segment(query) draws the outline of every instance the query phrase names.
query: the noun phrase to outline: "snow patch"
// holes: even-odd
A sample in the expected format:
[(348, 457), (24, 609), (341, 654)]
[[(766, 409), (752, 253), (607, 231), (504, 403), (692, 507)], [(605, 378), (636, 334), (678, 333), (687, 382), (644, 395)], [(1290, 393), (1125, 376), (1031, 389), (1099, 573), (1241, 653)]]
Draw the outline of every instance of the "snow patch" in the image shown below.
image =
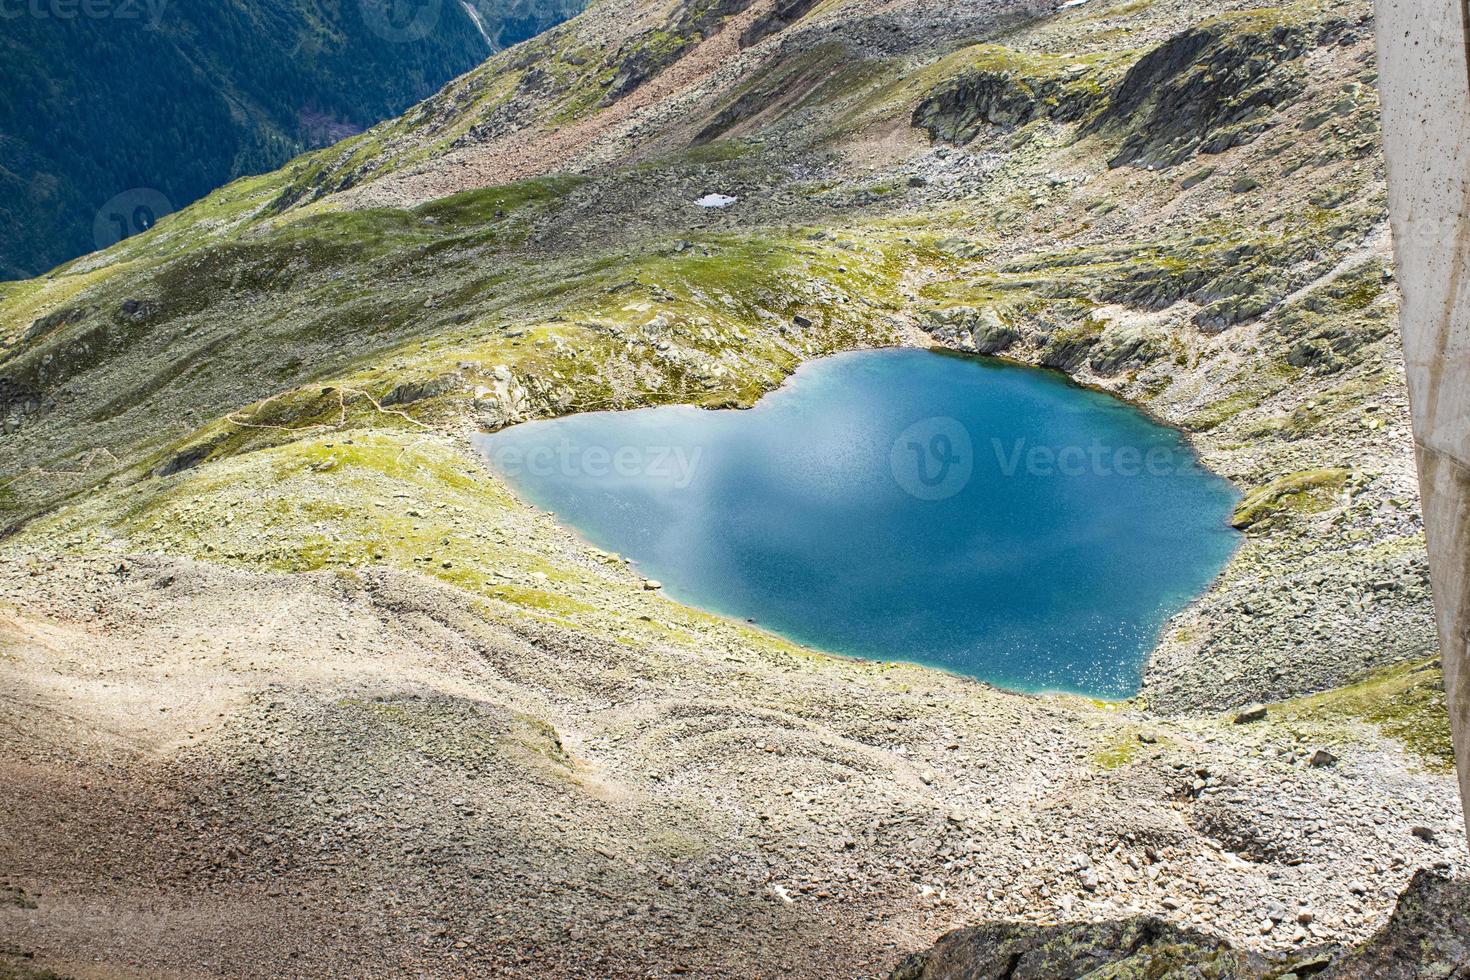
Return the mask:
[(739, 198), (716, 193), (711, 193), (695, 202), (699, 207), (706, 208), (726, 208), (738, 202)]

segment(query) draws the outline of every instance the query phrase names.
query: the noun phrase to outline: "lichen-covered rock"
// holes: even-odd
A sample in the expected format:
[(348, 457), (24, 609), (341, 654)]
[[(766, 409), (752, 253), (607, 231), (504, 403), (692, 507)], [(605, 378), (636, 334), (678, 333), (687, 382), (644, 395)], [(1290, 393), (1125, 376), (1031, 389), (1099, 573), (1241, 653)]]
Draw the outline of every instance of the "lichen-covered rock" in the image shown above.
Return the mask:
[(817, 6), (818, 0), (778, 0), (771, 10), (758, 17), (741, 35), (741, 47), (749, 47), (793, 24)]
[(1083, 978), (1212, 977), (1221, 980), (1262, 980), (1292, 976), (1339, 980), (1453, 980), (1470, 976), (1470, 884), (1420, 870), (1403, 893), (1388, 923), (1372, 939), (1347, 954), (1327, 948), (1301, 950), (1289, 955), (1268, 956), (1234, 948), (1224, 940), (1146, 916), (1106, 922), (1039, 926), (1016, 923), (995, 923), (952, 931), (930, 949), (907, 958), (891, 975), (891, 980), (1076, 980)]
[(1030, 84), (1009, 74), (986, 71), (967, 76), (948, 85), (919, 105), (914, 116), (914, 126), (926, 129), (934, 139), (964, 145), (974, 139), (985, 125), (1012, 126), (1029, 122), (1042, 108), (1038, 92)]
[(1040, 117), (1069, 123), (1080, 119), (1101, 102), (1101, 88), (1091, 79), (1089, 66), (1078, 64), (1052, 75), (1044, 74), (1044, 66), (1029, 64), (1009, 53), (1004, 57), (992, 53), (983, 63), (938, 87), (918, 105), (913, 116), (913, 126), (927, 130), (933, 139), (959, 145), (971, 143), (988, 127), (1012, 127), (1024, 125)]
[(1258, 318), (1270, 309), (1274, 304), (1272, 297), (1251, 293), (1239, 295), (1232, 295), (1210, 302), (1195, 314), (1192, 321), (1207, 333), (1219, 333), (1234, 325)]
[(1297, 99), (1305, 90), (1305, 69), (1298, 61), (1313, 45), (1319, 32), (1309, 27), (1254, 11), (1239, 15), (1223, 17), (1178, 34), (1142, 57), (1128, 72), (1092, 128), (1103, 133), (1129, 126), (1121, 147), (1108, 161), (1111, 166), (1171, 167), (1184, 162), (1200, 152), (1218, 153), (1253, 140), (1272, 125), (1268, 115), (1275, 109)]
[(46, 398), (40, 391), (6, 378), (0, 378), (0, 433), (9, 434), (19, 429), (27, 417), (41, 412), (45, 406)]
[(1462, 980), (1470, 975), (1470, 882), (1452, 880), (1421, 869), (1401, 896), (1389, 921), (1375, 936), (1322, 975), (1327, 980)]
[(1071, 372), (1088, 360), (1094, 348), (1102, 338), (1102, 324), (1089, 321), (1078, 326), (1059, 329), (1052, 333), (1043, 349), (1040, 362), (1044, 366)]
[(1086, 977), (1210, 976), (1226, 980), (1263, 977), (1271, 963), (1256, 954), (1232, 949), (1228, 943), (1199, 932), (1180, 928), (1151, 916), (1105, 922), (1043, 926), (1014, 923), (989, 924), (955, 931), (942, 938), (934, 948), (909, 958), (892, 975), (892, 980), (1073, 980)]
[(1165, 357), (1168, 351), (1161, 339), (1145, 332), (1116, 330), (1104, 332), (1092, 349), (1089, 365), (1093, 371), (1104, 376), (1111, 376), (1126, 370), (1136, 370)]
[(955, 307), (950, 309), (930, 311), (928, 330), (937, 338), (956, 348), (983, 354), (995, 354), (1003, 352), (1022, 340), (1023, 334), (1021, 330), (1009, 322), (994, 308)]
[(21, 340), (26, 343), (36, 341), (55, 330), (80, 321), (94, 311), (84, 307), (67, 307), (37, 318), (31, 325)]
[(465, 381), (460, 373), (451, 373), (434, 378), (399, 382), (380, 401), (383, 406), (406, 405), (447, 394), (461, 387)]

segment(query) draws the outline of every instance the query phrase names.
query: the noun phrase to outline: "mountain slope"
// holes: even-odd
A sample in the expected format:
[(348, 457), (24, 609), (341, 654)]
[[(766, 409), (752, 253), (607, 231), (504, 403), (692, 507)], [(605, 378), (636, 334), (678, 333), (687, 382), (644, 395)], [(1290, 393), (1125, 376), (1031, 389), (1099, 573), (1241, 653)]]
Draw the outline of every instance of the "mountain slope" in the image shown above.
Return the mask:
[(182, 2), (87, 5), (87, 12), (34, 5), (7, 17), (5, 36), (0, 41), (0, 149), (0, 278), (23, 278), (144, 228), (155, 216), (189, 203), (238, 176), (271, 170), (304, 150), (332, 142), (402, 110), (499, 48), (530, 37), (576, 12), (570, 1), (464, 4), (442, 0), (416, 5), (414, 19), (384, 0), (323, 5), (305, 0), (208, 3)]
[[(180, 972), (873, 976), (956, 925), (1109, 921), (1145, 911), (1262, 954), (1366, 938), (1419, 866), (1464, 864), (1416, 502), (1389, 258), (1368, 4), (1312, 1), (1282, 7), (1099, 0), (1065, 10), (999, 2), (608, 3), (498, 56), (392, 122), (220, 191), (110, 250), (0, 290), (0, 496), (8, 561), (1, 573), (9, 797), (0, 867), (39, 901), (16, 934), (48, 963), (97, 954)], [(1246, 544), (1210, 593), (1167, 628), (1139, 700), (1118, 706), (1013, 695), (920, 668), (830, 658), (652, 595), (622, 559), (594, 551), (509, 493), (472, 452), (466, 436), (526, 418), (663, 403), (749, 405), (808, 357), (903, 342), (1006, 355), (1115, 391), (1190, 432), (1205, 462), (1240, 484)], [(1232, 725), (1236, 706), (1270, 700), (1265, 722)], [(694, 204), (710, 192), (739, 198), (720, 211)], [(1337, 765), (1308, 764), (1327, 745)]]
[[(148, 455), (223, 456), (263, 437), (222, 418), (269, 397), (268, 414), (336, 412), (314, 392), (331, 383), (381, 399), (402, 388), (424, 395), (414, 417), (445, 428), (495, 426), (525, 415), (683, 398), (716, 403), (751, 400), (805, 356), (927, 331), (937, 342), (1051, 365), (1136, 400), (1191, 432), (1210, 463), (1261, 497), (1245, 519), (1253, 540), (1209, 599), (1171, 636), (1150, 686), (1162, 705), (1234, 704), (1348, 681), (1388, 659), (1426, 656), (1434, 645), (1395, 337), (1368, 22), (1351, 8), (1303, 6), (1202, 16), (1155, 5), (1123, 16), (1131, 38), (1119, 49), (1116, 18), (1078, 14), (1015, 27), (1028, 9), (983, 4), (942, 15), (917, 3), (874, 15), (827, 6), (747, 49), (739, 46), (769, 10), (609, 5), (495, 58), (400, 119), (224, 192), (102, 259), (81, 261), (47, 284), (18, 284), (4, 310), (14, 351), (4, 364), (15, 465), (63, 471), (97, 448), (130, 465), (178, 467)], [(23, 478), (10, 488), (17, 517), (50, 499), (60, 483)], [(1273, 606), (1275, 569), (1293, 569), (1310, 599)], [(710, 215), (691, 203), (712, 190), (740, 197), (739, 206)], [(150, 423), (161, 410), (180, 422), (168, 433)], [(648, 46), (683, 53), (663, 68)], [(84, 484), (129, 467), (89, 468)], [(991, 42), (963, 35), (990, 23)], [(617, 78), (647, 76), (628, 93)]]

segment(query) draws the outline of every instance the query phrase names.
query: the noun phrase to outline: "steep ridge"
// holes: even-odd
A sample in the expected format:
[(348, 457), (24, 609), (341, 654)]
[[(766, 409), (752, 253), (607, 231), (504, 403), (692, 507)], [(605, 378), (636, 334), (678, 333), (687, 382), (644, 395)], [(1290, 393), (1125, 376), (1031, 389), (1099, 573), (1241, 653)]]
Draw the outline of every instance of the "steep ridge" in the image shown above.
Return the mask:
[[(0, 290), (0, 498), (10, 559), (0, 576), (10, 796), (0, 867), (41, 906), (13, 916), (24, 949), (64, 966), (126, 914), (137, 928), (105, 942), (106, 956), (190, 972), (367, 970), (617, 976), (671, 969), (750, 975), (871, 975), (950, 928), (981, 921), (1102, 922), (1145, 911), (1265, 953), (1366, 938), (1417, 867), (1463, 865), (1417, 508), (1388, 253), (1368, 4), (1311, 2), (1279, 7), (1093, 1), (1064, 11), (1007, 3), (647, 4), (616, 0), (498, 56), (397, 120), (222, 191), (108, 251)], [(1246, 545), (1213, 590), (1166, 629), (1139, 700), (1122, 706), (1018, 697), (917, 668), (830, 659), (650, 595), (620, 558), (592, 551), (508, 493), (469, 452), (467, 434), (536, 416), (664, 403), (747, 405), (805, 360), (840, 349), (924, 342), (1046, 365), (1127, 397), (1190, 433), (1206, 462), (1240, 484)], [(112, 811), (79, 815), (82, 782), (121, 801)], [(280, 902), (295, 909), (279, 952), (264, 953)], [(158, 834), (163, 852), (83, 845)], [(1259, 724), (1231, 725), (1236, 706), (1277, 701)], [(694, 205), (712, 191), (739, 199), (721, 211)], [(70, 910), (91, 901), (109, 915), (82, 922)], [(232, 904), (197, 906), (203, 883)]]

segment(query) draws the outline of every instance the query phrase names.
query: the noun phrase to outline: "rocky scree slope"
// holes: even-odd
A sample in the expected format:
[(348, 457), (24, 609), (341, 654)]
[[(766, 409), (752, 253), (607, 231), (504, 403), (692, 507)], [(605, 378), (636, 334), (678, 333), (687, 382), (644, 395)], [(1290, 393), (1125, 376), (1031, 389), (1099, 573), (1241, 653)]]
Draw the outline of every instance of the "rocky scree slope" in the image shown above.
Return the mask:
[[(111, 250), (0, 290), (4, 645), (11, 811), (0, 866), (24, 896), (7, 915), (23, 951), (62, 965), (81, 954), (187, 972), (369, 970), (641, 975), (651, 970), (872, 974), (952, 928), (981, 921), (1098, 922), (1145, 911), (1265, 953), (1363, 939), (1379, 925), (1416, 868), (1463, 865), (1399, 363), (1367, 4), (1092, 3), (1063, 12), (1003, 3), (678, 4), (658, 7), (614, 0), (470, 73), (401, 118), (265, 176), (240, 181)], [(675, 402), (748, 405), (810, 356), (901, 342), (935, 344), (1053, 367), (1128, 398), (1190, 432), (1206, 462), (1241, 485), (1244, 547), (1209, 595), (1168, 627), (1138, 702), (1120, 706), (1014, 696), (918, 668), (834, 660), (658, 598), (615, 556), (595, 552), (513, 497), (469, 451), (467, 434), (537, 416)], [(1261, 723), (1232, 725), (1238, 704), (1275, 701)], [(692, 204), (711, 191), (739, 198), (716, 213)]]

